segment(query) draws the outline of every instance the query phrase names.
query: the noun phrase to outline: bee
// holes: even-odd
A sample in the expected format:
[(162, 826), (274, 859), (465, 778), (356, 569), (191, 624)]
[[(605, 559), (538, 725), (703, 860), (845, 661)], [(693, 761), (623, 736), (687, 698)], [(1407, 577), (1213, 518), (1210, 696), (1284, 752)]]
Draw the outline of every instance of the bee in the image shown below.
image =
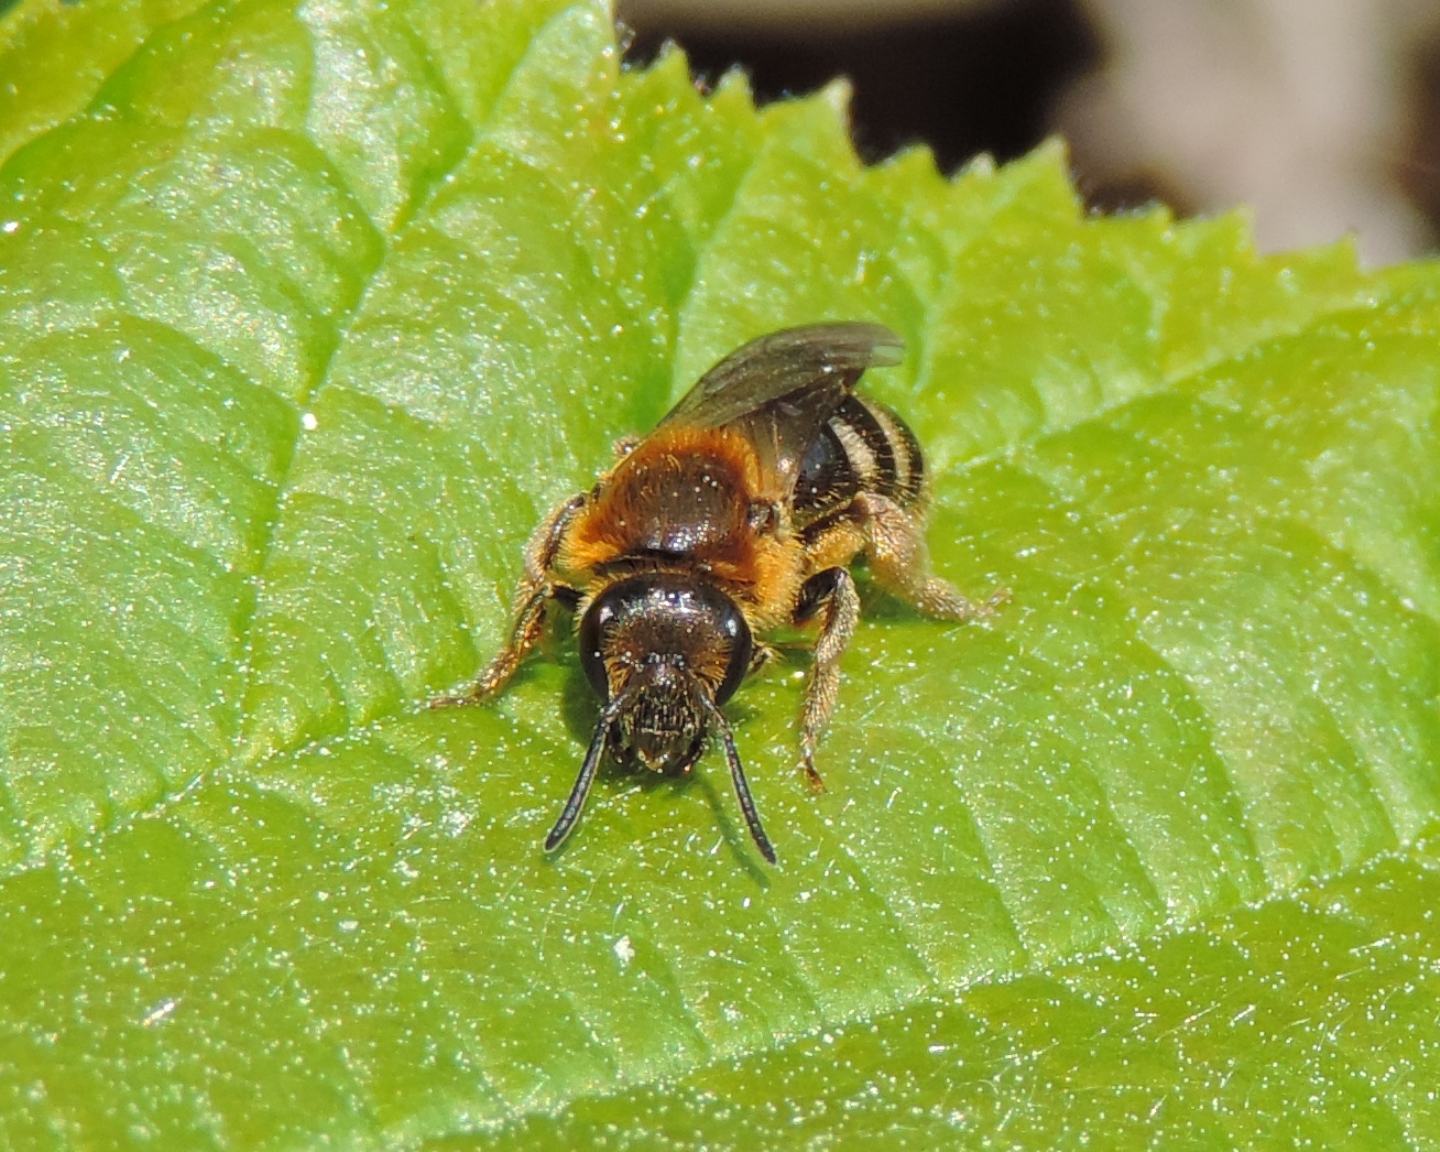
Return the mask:
[(824, 788), (814, 763), (815, 748), (836, 701), (842, 655), (860, 617), (860, 602), (849, 567), (864, 558), (877, 584), (929, 616), (959, 621), (994, 611), (1005, 592), (977, 604), (930, 572), (924, 536), (926, 482), (922, 454), (913, 433), (893, 411), (853, 391), (866, 369), (899, 363), (904, 345), (892, 331), (874, 323), (828, 323), (780, 331), (746, 344), (707, 372), (646, 437), (618, 442), (616, 462), (590, 490), (564, 500), (538, 526), (526, 549), (509, 640), (468, 691), (435, 700), (432, 707), (469, 703), (499, 693), (541, 636), (552, 603), (575, 611), (583, 672), (602, 703), (578, 777), (544, 847), (553, 852), (575, 828), (606, 749), (623, 766), (687, 776), (714, 732), (720, 737), (743, 818), (758, 849), (773, 864), (777, 858), (756, 809), (723, 707), (748, 675), (776, 655), (764, 635), (794, 624), (818, 630), (799, 721), (799, 764), (812, 786)]

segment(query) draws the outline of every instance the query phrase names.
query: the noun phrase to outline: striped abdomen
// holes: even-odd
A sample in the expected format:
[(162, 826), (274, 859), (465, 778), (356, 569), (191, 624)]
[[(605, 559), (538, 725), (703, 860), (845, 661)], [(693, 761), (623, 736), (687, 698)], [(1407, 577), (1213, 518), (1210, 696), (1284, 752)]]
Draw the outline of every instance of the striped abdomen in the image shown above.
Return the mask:
[(801, 465), (793, 502), (794, 513), (801, 527), (847, 504), (863, 491), (885, 496), (906, 507), (920, 501), (924, 478), (923, 459), (915, 436), (900, 418), (883, 405), (852, 395), (845, 399), (808, 450)]

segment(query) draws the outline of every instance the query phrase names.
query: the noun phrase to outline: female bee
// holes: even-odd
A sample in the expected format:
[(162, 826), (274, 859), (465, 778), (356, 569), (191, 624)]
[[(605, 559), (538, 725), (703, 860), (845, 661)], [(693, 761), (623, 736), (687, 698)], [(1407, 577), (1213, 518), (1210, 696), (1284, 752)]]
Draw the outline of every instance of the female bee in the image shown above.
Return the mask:
[(773, 650), (757, 637), (788, 624), (816, 623), (819, 633), (800, 717), (800, 764), (813, 786), (823, 787), (814, 765), (815, 746), (836, 701), (841, 656), (859, 618), (859, 600), (848, 567), (862, 556), (883, 588), (932, 616), (961, 621), (994, 610), (1004, 593), (977, 604), (929, 573), (924, 537), (922, 454), (910, 429), (890, 410), (853, 392), (866, 368), (898, 363), (904, 346), (882, 325), (834, 322), (778, 332), (747, 344), (707, 372), (646, 438), (618, 443), (619, 460), (590, 491), (565, 500), (542, 522), (527, 546), (511, 638), (469, 691), (433, 702), (439, 707), (481, 700), (501, 690), (539, 638), (552, 600), (577, 609), (583, 670), (603, 704), (579, 775), (544, 848), (555, 850), (574, 828), (606, 748), (623, 765), (687, 775), (703, 750), (707, 733), (719, 732), (746, 825), (762, 854), (773, 864), (776, 856), (756, 811), (722, 706)]

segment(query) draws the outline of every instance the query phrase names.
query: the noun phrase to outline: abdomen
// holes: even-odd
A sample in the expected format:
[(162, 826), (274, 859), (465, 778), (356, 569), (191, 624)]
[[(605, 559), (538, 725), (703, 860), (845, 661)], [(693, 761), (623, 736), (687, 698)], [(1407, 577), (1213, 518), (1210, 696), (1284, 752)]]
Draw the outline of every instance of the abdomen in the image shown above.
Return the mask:
[(793, 504), (796, 520), (803, 527), (850, 503), (862, 491), (884, 496), (907, 508), (920, 502), (924, 486), (924, 464), (918, 442), (906, 424), (888, 408), (853, 395), (841, 404), (804, 456), (798, 477)]

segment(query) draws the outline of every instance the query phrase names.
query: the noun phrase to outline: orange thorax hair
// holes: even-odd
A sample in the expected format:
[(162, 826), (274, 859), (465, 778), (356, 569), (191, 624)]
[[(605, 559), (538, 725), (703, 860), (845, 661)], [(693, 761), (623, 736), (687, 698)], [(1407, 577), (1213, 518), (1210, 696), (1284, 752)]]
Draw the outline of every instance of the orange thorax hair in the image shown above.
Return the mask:
[(654, 431), (599, 482), (598, 491), (579, 514), (562, 547), (561, 566), (578, 577), (594, 593), (614, 568), (649, 565), (708, 577), (734, 597), (754, 627), (773, 626), (789, 618), (802, 575), (803, 553), (798, 541), (754, 513), (779, 499), (774, 483), (764, 475), (752, 443), (733, 429), (673, 428)]

